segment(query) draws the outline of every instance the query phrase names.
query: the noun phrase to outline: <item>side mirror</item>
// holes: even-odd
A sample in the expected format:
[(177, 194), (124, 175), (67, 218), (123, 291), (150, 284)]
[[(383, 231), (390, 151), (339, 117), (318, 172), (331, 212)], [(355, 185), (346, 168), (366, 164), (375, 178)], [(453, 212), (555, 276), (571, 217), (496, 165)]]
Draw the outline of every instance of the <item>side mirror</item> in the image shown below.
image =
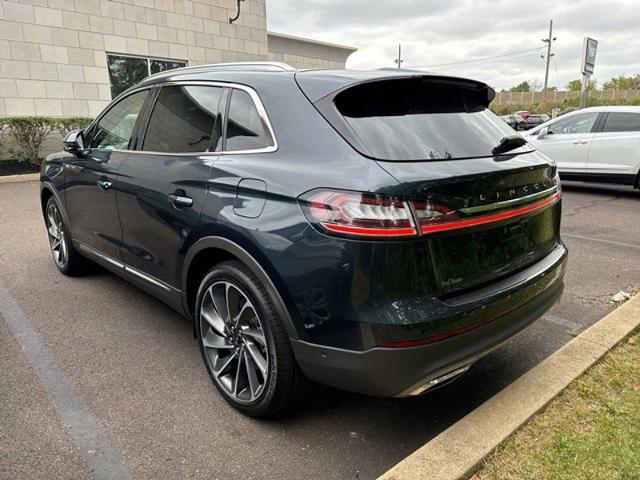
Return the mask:
[(80, 157), (84, 156), (86, 152), (84, 144), (84, 136), (82, 130), (75, 130), (69, 133), (68, 133), (63, 142), (64, 146), (64, 151), (68, 152)]
[(545, 137), (549, 134), (549, 130), (548, 127), (544, 127), (538, 132), (537, 137), (539, 139), (541, 139)]

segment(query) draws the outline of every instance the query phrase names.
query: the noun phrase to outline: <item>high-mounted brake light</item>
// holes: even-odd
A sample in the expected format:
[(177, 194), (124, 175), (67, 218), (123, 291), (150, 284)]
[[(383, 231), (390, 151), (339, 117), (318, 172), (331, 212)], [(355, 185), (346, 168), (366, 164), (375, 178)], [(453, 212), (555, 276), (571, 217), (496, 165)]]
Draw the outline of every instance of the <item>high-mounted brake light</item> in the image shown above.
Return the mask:
[(304, 213), (311, 222), (330, 232), (340, 234), (371, 237), (401, 237), (417, 235), (417, 231), (407, 202), (389, 196), (341, 191), (315, 190), (303, 195), (300, 199)]

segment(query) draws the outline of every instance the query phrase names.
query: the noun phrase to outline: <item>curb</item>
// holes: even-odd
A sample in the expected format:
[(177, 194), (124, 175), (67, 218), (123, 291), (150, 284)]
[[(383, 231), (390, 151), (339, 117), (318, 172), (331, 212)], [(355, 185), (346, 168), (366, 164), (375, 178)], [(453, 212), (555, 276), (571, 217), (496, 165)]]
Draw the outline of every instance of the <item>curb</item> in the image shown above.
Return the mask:
[(486, 456), (535, 414), (541, 410), (573, 381), (640, 325), (640, 294), (604, 317), (511, 384), (434, 438), (422, 447), (379, 477), (379, 480), (429, 479), (434, 480), (466, 479), (478, 470)]
[(10, 175), (0, 176), (0, 184), (5, 183), (17, 183), (33, 181), (38, 181), (40, 178), (40, 173), (34, 173), (30, 174)]

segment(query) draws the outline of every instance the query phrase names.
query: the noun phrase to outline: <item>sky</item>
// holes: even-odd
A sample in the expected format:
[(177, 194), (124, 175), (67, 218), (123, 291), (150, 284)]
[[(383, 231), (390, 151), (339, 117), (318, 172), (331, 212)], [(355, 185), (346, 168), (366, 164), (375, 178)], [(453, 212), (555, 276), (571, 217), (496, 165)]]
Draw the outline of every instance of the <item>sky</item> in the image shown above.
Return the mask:
[(483, 81), (497, 89), (507, 89), (525, 80), (543, 83), (545, 62), (539, 55), (546, 53), (546, 44), (540, 40), (548, 36), (549, 20), (554, 22), (553, 36), (557, 38), (552, 47), (553, 55), (549, 73), (549, 86), (564, 90), (568, 81), (580, 78), (580, 58), (584, 36), (599, 40), (594, 76), (600, 85), (614, 76), (640, 73), (640, 0), (538, 0), (534, 1), (492, 0), (267, 0), (268, 30), (352, 46), (359, 49), (348, 58), (347, 68), (375, 68), (396, 66), (398, 43), (402, 44), (403, 67), (467, 77)]

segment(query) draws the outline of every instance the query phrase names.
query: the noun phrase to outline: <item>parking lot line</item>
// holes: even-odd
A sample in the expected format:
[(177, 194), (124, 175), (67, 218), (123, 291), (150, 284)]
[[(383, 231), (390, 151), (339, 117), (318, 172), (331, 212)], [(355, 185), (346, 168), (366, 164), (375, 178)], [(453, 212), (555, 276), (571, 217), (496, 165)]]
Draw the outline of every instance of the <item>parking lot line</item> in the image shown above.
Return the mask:
[(106, 436), (99, 422), (79, 396), (73, 383), (61, 370), (46, 347), (40, 335), (31, 324), (18, 303), (0, 281), (0, 314), (5, 320), (45, 390), (51, 398), (53, 405), (70, 435), (72, 440), (89, 465), (94, 479), (118, 479), (127, 480), (133, 478), (121, 455)]
[(625, 247), (640, 249), (640, 244), (633, 244), (597, 238), (595, 237), (579, 235), (566, 233), (562, 233), (561, 236), (564, 237), (585, 240), (597, 242)]

